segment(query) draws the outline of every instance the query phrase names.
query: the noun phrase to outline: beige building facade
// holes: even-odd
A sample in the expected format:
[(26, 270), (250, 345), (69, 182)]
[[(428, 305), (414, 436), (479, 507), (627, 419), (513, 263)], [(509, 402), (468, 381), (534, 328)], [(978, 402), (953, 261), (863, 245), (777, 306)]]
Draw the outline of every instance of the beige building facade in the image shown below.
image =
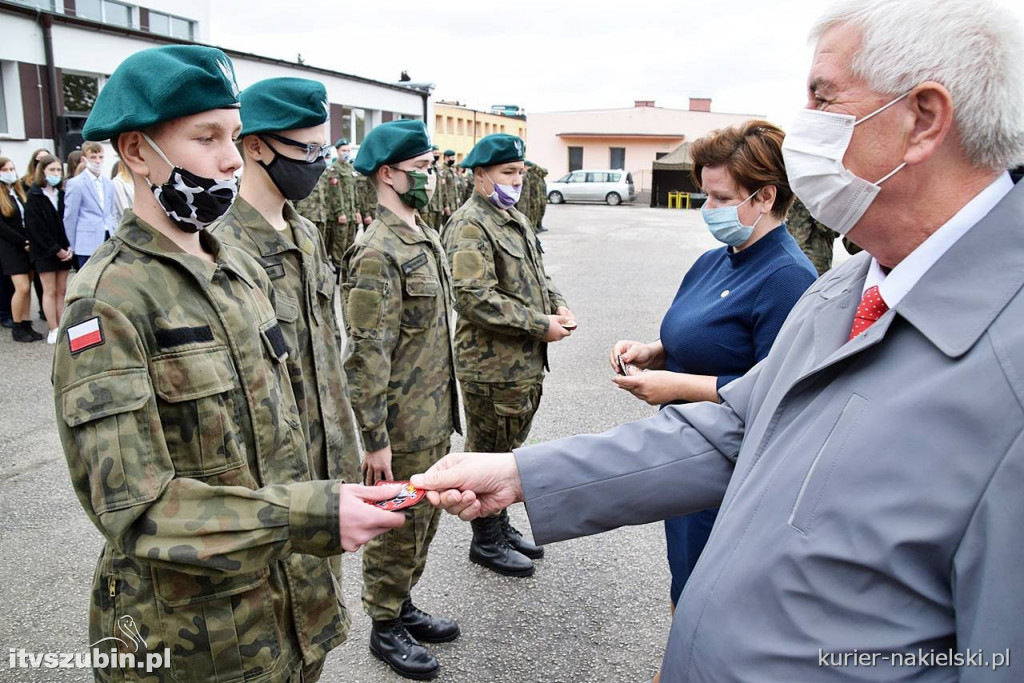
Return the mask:
[(436, 100), (433, 104), (433, 142), (443, 151), (449, 149), (455, 150), (457, 162), (461, 162), (480, 138), (493, 133), (508, 133), (527, 140), (527, 124), (525, 116), (512, 116), (474, 110), (459, 104)]

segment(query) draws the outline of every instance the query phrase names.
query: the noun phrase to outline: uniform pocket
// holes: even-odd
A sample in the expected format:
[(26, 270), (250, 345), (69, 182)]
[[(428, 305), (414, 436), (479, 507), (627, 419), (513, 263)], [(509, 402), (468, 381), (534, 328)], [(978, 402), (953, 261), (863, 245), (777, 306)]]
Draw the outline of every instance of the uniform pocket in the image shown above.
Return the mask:
[(835, 424), (811, 464), (805, 477), (794, 504), (788, 523), (795, 529), (805, 534), (810, 532), (826, 494), (830, 483), (836, 474), (848, 441), (868, 405), (867, 399), (854, 393), (848, 400)]
[(74, 438), (89, 471), (90, 498), (93, 509), (98, 514), (152, 501), (161, 489), (163, 481), (155, 460), (157, 456), (151, 444), (154, 396), (148, 372), (143, 368), (114, 371), (87, 378), (62, 389), (61, 396), (63, 417), (68, 426), (74, 428)]
[(355, 336), (367, 338), (378, 338), (380, 334), (379, 327), (382, 319), (384, 299), (387, 293), (388, 282), (380, 280), (360, 279), (354, 285), (346, 283), (344, 287), (345, 310), (346, 314), (345, 320), (351, 332)]
[(160, 405), (161, 418), (169, 441), (182, 447), (174, 449), (174, 466), (178, 477), (208, 477), (246, 464), (241, 434), (239, 410), (239, 384), (228, 348), (216, 347), (156, 356), (151, 362), (151, 374)]
[(192, 575), (161, 568), (153, 568), (153, 579), (162, 635), (171, 651), (171, 669), (177, 681), (214, 680), (226, 682), (242, 681), (257, 677), (266, 678), (277, 666), (281, 657), (281, 638), (274, 608), (272, 590), (268, 582), (269, 570), (265, 568), (256, 573), (228, 576), (208, 576)]
[(401, 320), (401, 326), (410, 328), (423, 329), (431, 327), (438, 320), (438, 310), (437, 297), (441, 286), (439, 281), (434, 277), (423, 275), (408, 275), (405, 281), (405, 291), (407, 296), (404, 302)]
[(492, 388), (491, 396), (495, 413), (497, 417), (496, 444), (498, 452), (506, 452), (518, 447), (524, 442), (528, 435), (537, 406), (539, 397), (539, 387), (528, 386)]
[(289, 323), (293, 323), (299, 318), (299, 305), (297, 300), (289, 295), (277, 290), (274, 297), (274, 306), (277, 319), (282, 322)]

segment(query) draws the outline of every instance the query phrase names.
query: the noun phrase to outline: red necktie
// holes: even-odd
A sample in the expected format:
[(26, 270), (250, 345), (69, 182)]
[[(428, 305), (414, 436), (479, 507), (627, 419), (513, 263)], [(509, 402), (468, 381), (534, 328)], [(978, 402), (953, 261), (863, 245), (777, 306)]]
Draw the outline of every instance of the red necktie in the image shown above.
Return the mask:
[(881, 297), (878, 286), (873, 286), (866, 290), (857, 309), (853, 323), (849, 339), (852, 339), (867, 329), (888, 310), (888, 306)]

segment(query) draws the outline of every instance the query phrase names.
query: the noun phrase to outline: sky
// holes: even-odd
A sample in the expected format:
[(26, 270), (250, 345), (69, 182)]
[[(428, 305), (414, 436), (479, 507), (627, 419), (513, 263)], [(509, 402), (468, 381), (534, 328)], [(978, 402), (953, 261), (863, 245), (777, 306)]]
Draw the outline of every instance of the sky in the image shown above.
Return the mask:
[[(455, 100), (480, 110), (495, 104), (516, 104), (531, 112), (632, 107), (634, 100), (654, 100), (657, 106), (686, 109), (690, 97), (711, 97), (713, 112), (759, 114), (785, 127), (805, 101), (805, 80), (812, 54), (806, 35), (824, 4), (821, 0), (620, 0), (520, 0), (516, 2), (430, 0), (291, 0), (301, 11), (282, 17), (280, 0), (218, 0), (211, 4), (210, 43), (234, 49), (294, 61), (299, 53), (307, 64), (387, 82), (395, 82), (406, 69), (413, 81), (435, 83), (434, 99)], [(1024, 3), (1003, 2), (1024, 20)]]

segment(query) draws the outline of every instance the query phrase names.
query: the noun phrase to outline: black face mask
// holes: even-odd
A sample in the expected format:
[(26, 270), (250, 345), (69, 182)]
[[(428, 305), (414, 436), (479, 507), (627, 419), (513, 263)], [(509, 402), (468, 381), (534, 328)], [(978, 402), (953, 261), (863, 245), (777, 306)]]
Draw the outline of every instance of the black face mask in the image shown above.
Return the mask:
[(454, 165), (455, 161), (454, 159), (450, 159), (446, 161), (447, 166), (451, 167), (452, 166)]
[(434, 156), (433, 159), (435, 164), (439, 161), (440, 157), (438, 156)]
[(265, 170), (273, 183), (286, 199), (294, 201), (304, 199), (310, 195), (327, 166), (325, 159), (320, 158), (312, 162), (301, 161), (285, 157), (263, 140), (275, 153), (275, 158), (268, 164), (259, 159), (258, 162)]
[(233, 177), (221, 180), (202, 177), (173, 164), (151, 138), (144, 134), (145, 138), (164, 161), (173, 168), (165, 183), (157, 185), (147, 179), (151, 190), (167, 216), (178, 228), (187, 233), (195, 233), (211, 224), (226, 213), (237, 195), (237, 180)]

